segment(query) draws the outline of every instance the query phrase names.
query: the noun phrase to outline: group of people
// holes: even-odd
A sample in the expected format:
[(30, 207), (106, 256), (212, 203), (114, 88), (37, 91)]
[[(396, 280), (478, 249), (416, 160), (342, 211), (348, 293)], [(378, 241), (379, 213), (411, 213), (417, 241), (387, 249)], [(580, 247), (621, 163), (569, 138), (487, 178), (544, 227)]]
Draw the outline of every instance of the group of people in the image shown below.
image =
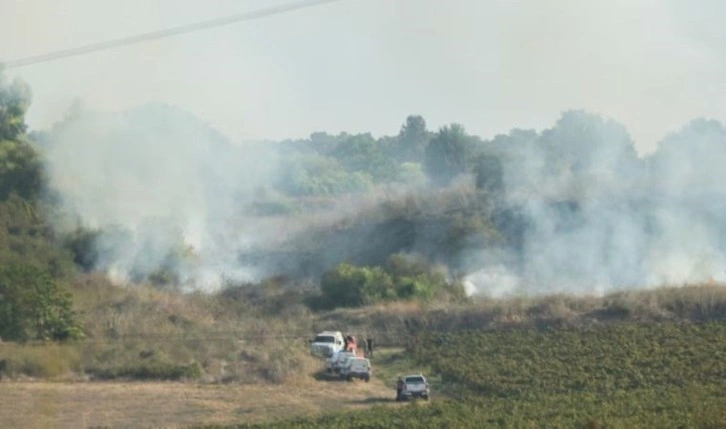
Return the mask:
[[(356, 353), (357, 347), (357, 343), (355, 337), (348, 333), (344, 337), (344, 351)], [(373, 342), (372, 338), (365, 338), (362, 343), (365, 358), (373, 357)]]

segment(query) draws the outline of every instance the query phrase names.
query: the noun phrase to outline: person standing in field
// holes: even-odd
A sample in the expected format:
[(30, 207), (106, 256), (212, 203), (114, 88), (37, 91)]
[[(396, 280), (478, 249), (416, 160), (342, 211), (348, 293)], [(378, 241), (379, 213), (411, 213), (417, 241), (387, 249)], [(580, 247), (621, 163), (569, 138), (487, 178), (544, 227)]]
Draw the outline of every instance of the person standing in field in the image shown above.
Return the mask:
[(355, 337), (354, 337), (351, 335), (349, 335), (348, 338), (348, 348), (350, 352), (355, 353), (356, 353), (357, 344), (356, 343)]

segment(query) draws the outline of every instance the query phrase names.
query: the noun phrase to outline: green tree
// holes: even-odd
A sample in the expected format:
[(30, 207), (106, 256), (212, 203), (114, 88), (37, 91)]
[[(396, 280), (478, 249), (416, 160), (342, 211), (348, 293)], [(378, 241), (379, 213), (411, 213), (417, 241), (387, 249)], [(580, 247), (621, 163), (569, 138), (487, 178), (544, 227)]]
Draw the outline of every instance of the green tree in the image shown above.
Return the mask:
[(478, 159), (474, 168), (475, 182), (477, 189), (484, 191), (490, 197), (499, 200), (503, 196), (504, 190), (504, 185), (503, 168), (502, 163), (499, 157), (487, 155), (481, 155)]
[(23, 136), (26, 129), (25, 114), (30, 104), (31, 97), (29, 87), (19, 79), (9, 83), (0, 71), (0, 199), (6, 199), (12, 192), (26, 199), (33, 199), (39, 194), (42, 183), (42, 164), (35, 150)]
[(358, 267), (347, 264), (340, 264), (323, 276), (321, 283), (321, 289), (324, 297), (331, 307), (356, 307), (396, 298), (396, 293), (390, 276), (380, 267)]
[(583, 173), (598, 172), (610, 172), (620, 175), (631, 175), (638, 170), (640, 164), (633, 141), (624, 126), (610, 119), (586, 112), (577, 110), (565, 112), (554, 127), (543, 132), (538, 143), (545, 152), (545, 173), (549, 175), (558, 175), (569, 172), (577, 176)]
[(712, 119), (698, 118), (691, 121), (679, 130), (670, 134), (659, 143), (657, 150), (646, 158), (652, 185), (657, 193), (675, 193), (692, 194), (694, 190), (703, 195), (721, 193), (723, 186), (724, 170), (723, 166), (726, 161), (726, 127), (718, 121)]
[(0, 267), (0, 337), (4, 340), (16, 341), (39, 340), (63, 340), (77, 338), (82, 335), (81, 330), (76, 320), (76, 316), (72, 309), (72, 302), (70, 294), (57, 285), (46, 271), (32, 265), (15, 264)]
[(6, 200), (11, 194), (15, 194), (27, 200), (35, 200), (39, 195), (43, 186), (43, 172), (42, 163), (36, 151), (28, 142), (24, 141), (0, 140), (0, 200)]
[(468, 171), (469, 163), (469, 154), (471, 150), (471, 138), (466, 133), (464, 127), (458, 124), (450, 124), (452, 125), (442, 127), (429, 143), (426, 148), (425, 159), (425, 168), (428, 175), (436, 185), (446, 185), (454, 178), (459, 175)]
[(73, 272), (72, 255), (58, 244), (56, 236), (46, 219), (53, 208), (53, 200), (47, 196), (41, 202), (40, 196), (45, 187), (44, 174), (41, 157), (35, 147), (25, 134), (26, 128), (24, 116), (30, 104), (30, 91), (27, 85), (18, 80), (9, 83), (0, 72), (0, 266), (28, 265), (47, 273), (54, 278), (66, 278)]
[(42, 212), (37, 203), (27, 201), (13, 194), (6, 200), (0, 202), (0, 266), (24, 264), (32, 265), (48, 273), (55, 278), (67, 278), (74, 272), (73, 259), (71, 252), (58, 245), (55, 241), (55, 234), (44, 218)]
[(349, 138), (348, 134), (344, 132), (337, 135), (331, 135), (325, 132), (315, 132), (310, 135), (310, 139), (305, 142), (305, 145), (322, 155), (328, 155), (334, 151), (343, 140)]
[(9, 83), (0, 69), (0, 140), (15, 140), (26, 131), (25, 114), (30, 105), (31, 97), (30, 87), (21, 80), (17, 79)]
[(382, 182), (394, 179), (397, 171), (394, 162), (382, 149), (382, 145), (378, 142), (369, 134), (360, 134), (347, 138), (340, 143), (333, 154), (345, 168), (349, 172), (355, 173), (356, 172), (368, 173), (376, 182)]
[(460, 282), (448, 282), (443, 274), (433, 269), (423, 261), (398, 255), (392, 255), (384, 266), (367, 267), (358, 267), (348, 264), (340, 264), (325, 274), (321, 282), (321, 289), (324, 301), (327, 307), (356, 307), (383, 302), (402, 300), (414, 300), (429, 301), (433, 299), (448, 300), (460, 300), (465, 298), (465, 291)]
[(426, 122), (422, 116), (418, 115), (411, 115), (406, 118), (406, 122), (402, 126), (397, 138), (395, 146), (395, 153), (398, 160), (404, 162), (419, 162), (423, 161), (427, 145), (431, 138), (431, 133), (428, 132)]
[(449, 282), (443, 273), (435, 269), (423, 259), (399, 254), (395, 254), (389, 257), (384, 267), (386, 272), (392, 277), (398, 298), (403, 300), (414, 299), (424, 301), (429, 301), (433, 299), (458, 301), (466, 297), (465, 289), (459, 281)]

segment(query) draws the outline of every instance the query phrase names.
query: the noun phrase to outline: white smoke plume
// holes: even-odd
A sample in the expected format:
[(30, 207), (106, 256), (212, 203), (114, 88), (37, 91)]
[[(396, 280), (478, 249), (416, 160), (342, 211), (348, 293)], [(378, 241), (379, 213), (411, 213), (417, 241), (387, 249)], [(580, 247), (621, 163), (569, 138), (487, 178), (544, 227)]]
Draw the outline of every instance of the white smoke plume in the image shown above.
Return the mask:
[(239, 266), (235, 253), (276, 231), (245, 217), (242, 208), (258, 188), (269, 182), (276, 165), (274, 152), (260, 143), (234, 147), (222, 136), (193, 117), (168, 106), (156, 104), (123, 113), (97, 113), (81, 110), (72, 113), (49, 133), (50, 140), (45, 152), (51, 188), (60, 195), (68, 211), (78, 217), (81, 226), (104, 230), (96, 244), (100, 267), (118, 280), (127, 281), (134, 275), (144, 278), (163, 267), (178, 275), (180, 282), (205, 287), (218, 287), (223, 277), (245, 280), (255, 278), (255, 267)]
[(499, 137), (509, 144), (505, 149), (505, 180), (508, 202), (524, 220), (522, 247), (517, 250), (506, 249), (504, 256), (481, 251), (474, 256), (467, 282), (471, 291), (494, 296), (558, 292), (600, 294), (620, 289), (726, 280), (726, 224), (722, 217), (726, 204), (726, 173), (722, 166), (726, 160), (726, 132), (719, 122), (701, 119), (695, 120), (663, 140), (654, 154), (638, 159), (626, 131), (618, 123), (579, 112), (567, 112), (553, 128), (545, 131), (537, 138), (521, 139), (522, 134), (512, 133), (509, 138)]
[[(124, 113), (75, 112), (51, 130), (45, 153), (51, 186), (82, 227), (103, 229), (96, 243), (98, 267), (122, 282), (146, 279), (162, 272), (176, 276), (172, 281), (188, 288), (214, 290), (226, 280), (253, 281), (275, 274), (315, 275), (342, 261), (365, 264), (381, 263), (391, 253), (412, 251), (426, 254), (435, 261), (448, 259), (437, 246), (446, 234), (446, 215), (438, 212), (435, 226), (415, 217), (397, 220), (386, 217), (378, 194), (341, 199), (327, 210), (283, 216), (252, 216), (247, 210), (260, 194), (270, 193), (281, 176), (279, 143), (233, 144), (195, 118), (164, 105), (151, 105)], [(499, 296), (558, 292), (600, 294), (619, 289), (715, 280), (726, 281), (726, 223), (721, 219), (726, 207), (726, 132), (720, 123), (701, 119), (664, 138), (654, 154), (639, 157), (626, 128), (613, 120), (578, 111), (565, 112), (555, 126), (542, 132), (515, 130), (484, 145), (502, 157), (504, 197), (494, 216), (504, 244), (482, 239), (455, 256), (469, 293)], [(365, 207), (367, 223), (356, 224), (355, 215)], [(311, 243), (306, 231), (324, 231)], [(418, 189), (422, 199), (429, 195), (427, 189)], [(384, 198), (398, 198), (395, 192)]]

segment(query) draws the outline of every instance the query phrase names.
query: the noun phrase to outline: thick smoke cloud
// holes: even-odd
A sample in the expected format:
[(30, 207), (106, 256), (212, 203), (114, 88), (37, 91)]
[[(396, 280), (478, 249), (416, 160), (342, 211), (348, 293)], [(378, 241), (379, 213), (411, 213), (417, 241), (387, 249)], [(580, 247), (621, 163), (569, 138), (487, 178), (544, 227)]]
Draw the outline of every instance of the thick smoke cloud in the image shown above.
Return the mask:
[(506, 145), (505, 179), (508, 202), (525, 219), (524, 244), (518, 251), (507, 250), (506, 258), (486, 252), (479, 253), (468, 265), (475, 270), (467, 279), (470, 288), (480, 293), (496, 295), (563, 292), (600, 294), (618, 289), (726, 280), (726, 224), (722, 217), (726, 204), (726, 174), (723, 166), (726, 159), (726, 134), (720, 123), (701, 119), (695, 120), (663, 140), (654, 154), (642, 159), (637, 157), (627, 132), (617, 123), (580, 112), (567, 112), (553, 128), (545, 131), (537, 138), (521, 139), (521, 132), (499, 137)]
[[(120, 281), (148, 280), (171, 274), (170, 283), (211, 290), (226, 280), (255, 281), (276, 274), (312, 279), (341, 261), (363, 264), (383, 264), (390, 253), (417, 252), (433, 262), (449, 261), (451, 272), (463, 275), (469, 292), (497, 296), (559, 292), (599, 294), (618, 289), (726, 279), (726, 223), (721, 219), (726, 207), (726, 132), (720, 123), (699, 118), (664, 138), (653, 155), (639, 157), (627, 129), (616, 121), (580, 111), (565, 112), (554, 126), (541, 132), (515, 129), (488, 142), (471, 141), (502, 160), (502, 199), (489, 201), (498, 239), (462, 238), (466, 242), (452, 258), (439, 244), (448, 242), (452, 219), (440, 189), (417, 187), (411, 205), (387, 183), (381, 190), (342, 197), (319, 208), (272, 216), (257, 216), (249, 210), (262, 196), (269, 196), (287, 173), (289, 144), (274, 143), (234, 145), (195, 118), (165, 105), (151, 105), (122, 114), (75, 111), (50, 131), (45, 151), (51, 187), (80, 226), (102, 230), (95, 243), (97, 267)], [(451, 186), (473, 188), (473, 180), (454, 180)], [(402, 212), (386, 208), (385, 200), (408, 207)]]
[(123, 114), (90, 112), (80, 109), (72, 113), (49, 133), (49, 143), (45, 151), (51, 188), (59, 195), (68, 212), (77, 217), (78, 225), (103, 231), (95, 242), (99, 268), (121, 281), (147, 278), (162, 268), (174, 274), (179, 282), (206, 287), (218, 285), (222, 275), (236, 279), (251, 279), (255, 277), (254, 267), (239, 266), (235, 253), (272, 233), (273, 229), (245, 217), (242, 209), (256, 190), (269, 181), (274, 172), (274, 153), (261, 145), (233, 146), (225, 138), (191, 116), (165, 105), (149, 105)]

